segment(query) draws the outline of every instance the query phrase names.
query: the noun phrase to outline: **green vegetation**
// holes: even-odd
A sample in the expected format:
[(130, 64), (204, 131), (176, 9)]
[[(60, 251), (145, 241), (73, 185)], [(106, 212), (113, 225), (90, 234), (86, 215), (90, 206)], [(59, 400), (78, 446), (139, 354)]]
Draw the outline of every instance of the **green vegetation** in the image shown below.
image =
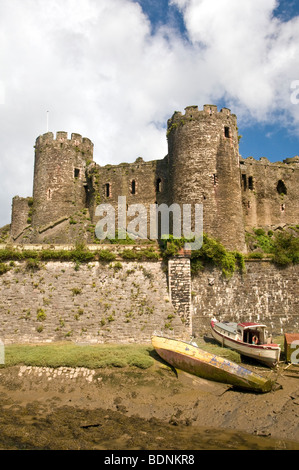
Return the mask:
[[(219, 241), (212, 238), (205, 234), (204, 233), (202, 247), (198, 250), (191, 251), (191, 271), (193, 275), (204, 269), (204, 266), (208, 264), (212, 264), (220, 268), (224, 277), (231, 277), (237, 266), (243, 273), (245, 269), (244, 255), (236, 251), (228, 251)], [(183, 238), (175, 239), (170, 235), (168, 238), (161, 241), (161, 246), (163, 257), (167, 259), (168, 258), (176, 255), (188, 240)]]
[[(41, 250), (18, 250), (11, 247), (0, 249), (0, 263), (7, 261), (18, 261), (27, 260), (26, 267), (29, 270), (36, 270), (40, 268), (39, 261), (49, 261), (53, 260), (64, 261), (71, 261), (75, 262), (78, 269), (80, 263), (95, 261), (111, 262), (115, 260), (117, 255), (111, 251), (106, 249), (100, 249), (95, 251), (91, 251), (83, 245), (78, 244), (74, 249), (68, 250), (56, 250), (49, 248), (45, 248)], [(118, 256), (124, 259), (133, 260), (159, 259), (160, 255), (155, 249), (155, 247), (151, 247), (137, 250), (133, 248), (129, 249), (119, 250)], [(4, 267), (1, 268), (4, 272)]]
[(40, 269), (39, 261), (38, 260), (33, 258), (29, 258), (26, 263), (26, 270), (31, 271), (35, 271), (39, 269)]
[(27, 221), (28, 224), (31, 224), (33, 212), (33, 198), (31, 197), (29, 198), (28, 199), (28, 208), (29, 206)]
[[(71, 342), (64, 342), (41, 345), (7, 345), (5, 348), (5, 364), (0, 365), (0, 369), (13, 366), (20, 365), (43, 367), (84, 367), (92, 369), (117, 367), (115, 368), (136, 367), (142, 369), (147, 369), (154, 365), (156, 359), (158, 359), (158, 355), (150, 345), (137, 345), (133, 344), (121, 345), (109, 345), (105, 344), (91, 345), (77, 345)], [(238, 353), (228, 348), (224, 348), (214, 343), (205, 342), (203, 338), (198, 338), (196, 342), (200, 348), (210, 353), (224, 357), (237, 363), (241, 363), (241, 358)], [(283, 336), (272, 338), (274, 342), (280, 344), (283, 352), (284, 343)], [(37, 332), (43, 332), (43, 325), (38, 325)], [(71, 336), (72, 332), (68, 332), (65, 336)]]
[(0, 263), (0, 275), (4, 274), (10, 270), (11, 268), (7, 265), (4, 263)]
[(6, 243), (7, 239), (8, 241), (10, 230), (10, 226), (8, 223), (7, 225), (1, 228), (0, 229), (0, 243)]
[(46, 320), (46, 314), (43, 308), (39, 308), (37, 311), (37, 321), (41, 322)]
[(252, 251), (248, 256), (248, 258), (253, 258), (260, 259), (264, 257), (271, 258), (274, 263), (281, 266), (286, 266), (292, 264), (298, 264), (299, 260), (299, 243), (298, 228), (297, 227), (290, 227), (286, 230), (281, 230), (274, 233), (271, 230), (266, 233), (264, 229), (254, 229), (253, 233), (246, 233), (246, 239), (249, 249), (258, 251)]
[(279, 232), (275, 237), (273, 247), (274, 254), (273, 259), (274, 263), (285, 266), (291, 264), (299, 264), (299, 237), (294, 236), (294, 234), (285, 232)]
[(81, 346), (70, 343), (60, 343), (62, 344), (40, 345), (8, 345), (5, 349), (5, 364), (0, 366), (0, 368), (23, 364), (27, 366), (52, 367), (56, 368), (61, 366), (72, 367), (84, 367), (93, 369), (109, 367), (123, 367), (132, 366), (144, 369), (151, 367), (154, 363), (154, 359), (150, 355), (152, 348), (147, 346), (131, 345), (87, 345)]
[[(116, 230), (115, 233), (115, 238), (107, 239), (105, 239), (105, 242), (112, 244), (123, 245), (133, 245), (136, 243), (134, 239), (130, 238), (127, 233), (127, 232), (124, 233), (121, 231)], [(121, 238), (118, 237), (122, 236), (121, 237)]]
[(99, 250), (97, 253), (100, 261), (105, 261), (109, 262), (115, 260), (116, 256), (116, 255), (108, 250)]

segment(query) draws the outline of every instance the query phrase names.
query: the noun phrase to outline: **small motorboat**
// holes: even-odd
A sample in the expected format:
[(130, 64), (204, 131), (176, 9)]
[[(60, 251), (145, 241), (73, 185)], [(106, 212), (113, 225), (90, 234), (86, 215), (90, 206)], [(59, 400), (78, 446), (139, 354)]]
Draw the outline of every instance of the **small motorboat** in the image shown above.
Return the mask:
[(231, 385), (238, 388), (261, 393), (270, 392), (274, 387), (274, 381), (268, 378), (265, 378), (239, 365), (220, 356), (212, 354), (201, 349), (193, 343), (167, 338), (163, 336), (152, 335), (152, 345), (161, 358), (174, 367), (202, 378)]
[(245, 322), (241, 323), (227, 322), (220, 322), (215, 319), (211, 319), (211, 332), (214, 339), (222, 345), (230, 348), (245, 356), (252, 358), (270, 367), (275, 367), (279, 361), (281, 350), (280, 345), (271, 343), (271, 337), (267, 338), (266, 325), (259, 323)]

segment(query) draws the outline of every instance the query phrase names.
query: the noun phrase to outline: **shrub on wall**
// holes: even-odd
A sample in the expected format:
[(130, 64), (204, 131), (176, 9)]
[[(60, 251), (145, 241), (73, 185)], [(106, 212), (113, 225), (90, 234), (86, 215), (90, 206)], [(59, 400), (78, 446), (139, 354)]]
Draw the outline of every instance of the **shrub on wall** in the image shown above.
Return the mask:
[(253, 233), (247, 234), (247, 240), (248, 248), (252, 250), (259, 250), (257, 251), (253, 251), (246, 257), (250, 258), (261, 259), (265, 257), (270, 257), (275, 264), (282, 266), (299, 263), (299, 240), (297, 227), (290, 227), (287, 229), (278, 231), (275, 233), (270, 230), (266, 233), (262, 228), (254, 229)]
[[(191, 273), (195, 274), (204, 268), (205, 264), (214, 264), (222, 270), (222, 274), (226, 277), (230, 277), (234, 272), (237, 266), (243, 272), (245, 268), (244, 256), (240, 253), (236, 251), (228, 251), (219, 241), (214, 239), (206, 234), (203, 234), (203, 243), (201, 249), (191, 251)], [(162, 256), (167, 259), (178, 254), (179, 250), (184, 247), (184, 243), (191, 241), (184, 238), (174, 239), (171, 235), (166, 239), (161, 241)]]
[(295, 264), (299, 264), (299, 237), (296, 237), (294, 234), (286, 232), (280, 232), (275, 235), (273, 246), (273, 253), (274, 251), (273, 261), (277, 264), (284, 265)]

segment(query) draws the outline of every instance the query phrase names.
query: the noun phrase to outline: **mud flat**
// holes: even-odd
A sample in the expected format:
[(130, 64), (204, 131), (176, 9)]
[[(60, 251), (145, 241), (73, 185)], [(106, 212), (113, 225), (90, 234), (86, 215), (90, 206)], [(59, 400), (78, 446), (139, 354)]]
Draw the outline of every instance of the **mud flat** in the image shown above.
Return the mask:
[[(178, 373), (157, 361), (154, 366), (144, 370), (133, 367), (90, 370), (86, 368), (60, 368), (16, 366), (0, 369), (0, 449), (15, 450), (168, 450), (237, 449), (242, 450), (299, 449), (299, 382), (296, 374), (279, 371), (277, 379), (278, 390), (265, 394), (259, 394), (237, 391), (225, 385), (208, 381), (183, 373)], [(269, 370), (263, 369), (263, 373), (269, 375)]]

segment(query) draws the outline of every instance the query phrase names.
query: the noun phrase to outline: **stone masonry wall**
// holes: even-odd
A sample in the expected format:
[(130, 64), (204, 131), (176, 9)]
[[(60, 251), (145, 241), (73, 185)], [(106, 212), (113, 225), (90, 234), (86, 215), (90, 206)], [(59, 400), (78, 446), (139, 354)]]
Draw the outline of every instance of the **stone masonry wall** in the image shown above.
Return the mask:
[(43, 264), (37, 271), (29, 271), (26, 262), (16, 262), (11, 270), (0, 277), (0, 339), (6, 344), (14, 342), (47, 342), (67, 340), (78, 342), (100, 343), (105, 342), (117, 343), (128, 342), (150, 342), (152, 333), (156, 330), (181, 336), (185, 330), (185, 326), (174, 311), (168, 296), (167, 276), (160, 262), (114, 262), (109, 264), (94, 262), (77, 266), (70, 262), (51, 261)]
[(246, 262), (246, 273), (242, 275), (238, 273), (234, 274), (231, 279), (224, 279), (220, 271), (214, 268), (207, 268), (201, 273), (192, 279), (193, 325), (193, 333), (198, 335), (209, 332), (210, 326), (210, 321), (213, 316), (220, 320), (235, 321), (260, 321), (265, 323), (273, 334), (279, 335), (285, 332), (299, 332), (299, 301), (298, 297), (299, 277), (299, 265), (292, 266), (282, 269), (277, 268), (270, 261), (259, 261), (253, 260)]
[(191, 282), (190, 259), (181, 257), (183, 258), (178, 258), (169, 260), (168, 265), (169, 291), (172, 304), (182, 320), (191, 334), (192, 332), (192, 323), (191, 300)]
[(273, 335), (299, 332), (298, 266), (291, 266), (280, 270), (268, 261), (253, 260), (246, 262), (246, 274), (235, 273), (230, 279), (225, 279), (217, 268), (210, 267), (192, 278), (190, 274), (190, 260), (186, 258), (176, 258), (169, 261), (168, 276), (162, 261), (115, 261), (111, 263), (90, 262), (78, 265), (71, 262), (55, 261), (40, 263), (38, 270), (32, 270), (26, 261), (9, 263), (10, 270), (0, 276), (0, 339), (4, 344), (15, 343), (66, 341), (94, 343), (127, 343), (132, 342), (149, 343), (152, 335), (155, 331), (183, 339), (208, 333), (211, 317), (231, 321), (263, 321)]
[(240, 159), (242, 186), (242, 192), (243, 210), (246, 228), (259, 227), (263, 227), (288, 224), (296, 224), (299, 219), (299, 207), (298, 203), (299, 191), (298, 179), (299, 171), (298, 157), (287, 159), (283, 162), (278, 162), (272, 163), (263, 157), (258, 161), (249, 156), (248, 159)]
[(30, 224), (29, 217), (29, 212), (30, 208), (29, 204), (30, 198), (22, 198), (18, 196), (14, 196), (12, 203), (12, 216), (10, 232), (13, 240), (17, 238), (26, 227)]

